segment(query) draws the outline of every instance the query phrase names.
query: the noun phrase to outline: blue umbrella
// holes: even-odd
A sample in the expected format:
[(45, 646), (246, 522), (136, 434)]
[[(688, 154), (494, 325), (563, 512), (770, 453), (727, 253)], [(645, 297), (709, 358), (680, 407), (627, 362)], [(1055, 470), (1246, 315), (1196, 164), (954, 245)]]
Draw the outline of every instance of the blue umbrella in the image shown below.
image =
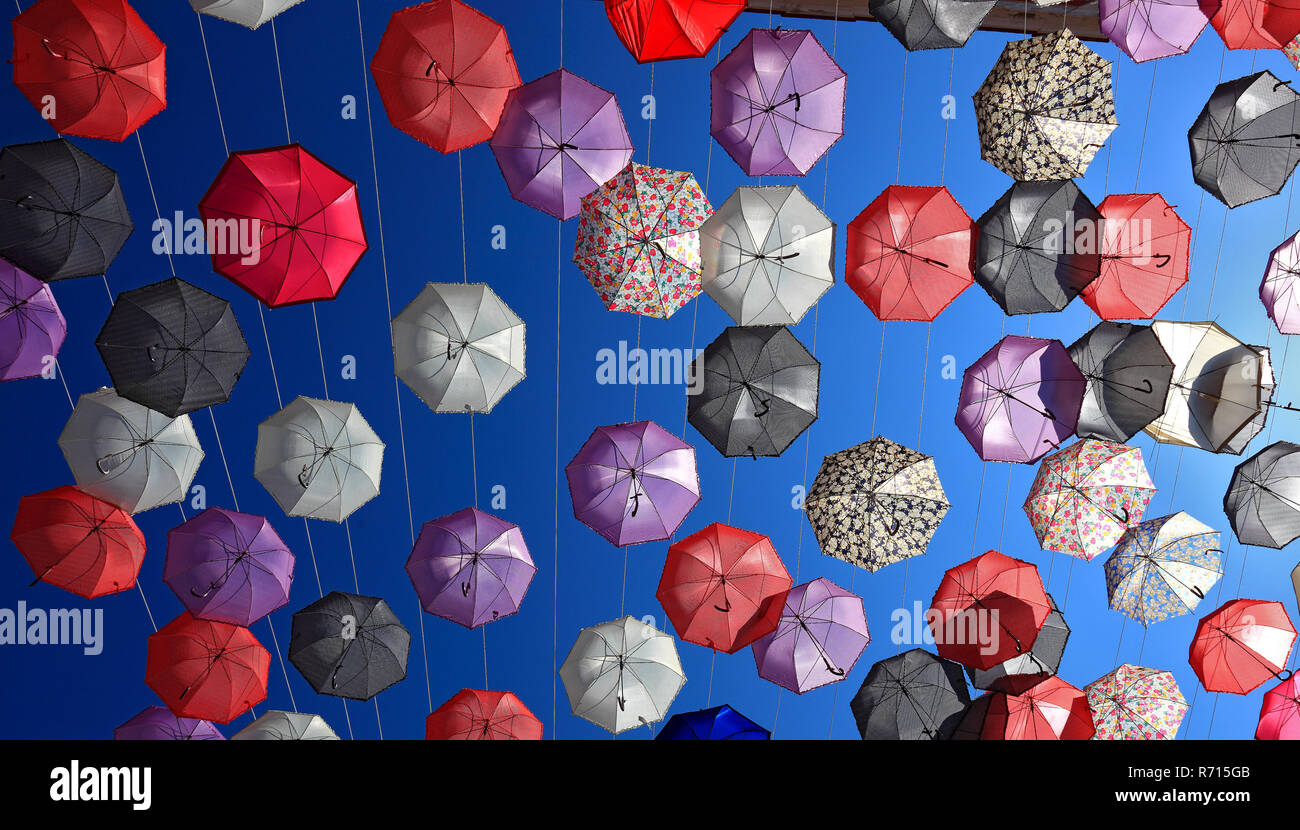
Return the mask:
[(657, 736), (655, 740), (770, 740), (770, 732), (738, 712), (727, 704), (716, 707), (674, 715)]

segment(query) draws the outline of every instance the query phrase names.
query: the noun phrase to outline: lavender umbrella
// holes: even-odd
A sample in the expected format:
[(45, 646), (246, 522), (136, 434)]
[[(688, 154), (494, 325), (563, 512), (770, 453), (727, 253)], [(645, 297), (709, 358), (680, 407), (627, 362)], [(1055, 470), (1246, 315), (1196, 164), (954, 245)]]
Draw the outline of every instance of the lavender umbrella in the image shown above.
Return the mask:
[(1084, 379), (1063, 345), (1055, 340), (1008, 335), (965, 371), (956, 416), (956, 424), (983, 460), (1028, 463), (1036, 461), (1072, 435), (1076, 427), (1085, 387)]
[(808, 30), (754, 29), (711, 71), (711, 134), (749, 176), (804, 175), (843, 134), (846, 74)]
[(513, 198), (563, 220), (579, 214), (582, 198), (618, 174), (629, 162), (633, 149), (615, 95), (561, 68), (510, 92), (502, 116), (490, 144)]
[(178, 717), (165, 706), (154, 705), (147, 708), (114, 730), (114, 740), (226, 740), (210, 721)]
[(209, 508), (168, 532), (163, 579), (195, 618), (247, 626), (288, 603), (296, 558), (264, 517), (216, 508)]
[(424, 524), (406, 564), (406, 569), (425, 611), (471, 629), (517, 612), (536, 571), (519, 527), (475, 508), (467, 508)]
[(701, 498), (694, 449), (650, 420), (597, 428), (566, 467), (575, 517), (616, 545), (623, 546), (669, 538)]
[(793, 588), (789, 593), (777, 629), (753, 643), (752, 648), (759, 676), (797, 694), (841, 680), (845, 677), (870, 641), (862, 599), (823, 577)]
[(1100, 29), (1103, 34), (1137, 63), (1187, 53), (1209, 21), (1202, 7), (1204, 0), (1099, 0)]
[(67, 330), (66, 322), (48, 285), (4, 260), (0, 260), (0, 381), (40, 376), (46, 369), (46, 358), (56, 356), (62, 346)]

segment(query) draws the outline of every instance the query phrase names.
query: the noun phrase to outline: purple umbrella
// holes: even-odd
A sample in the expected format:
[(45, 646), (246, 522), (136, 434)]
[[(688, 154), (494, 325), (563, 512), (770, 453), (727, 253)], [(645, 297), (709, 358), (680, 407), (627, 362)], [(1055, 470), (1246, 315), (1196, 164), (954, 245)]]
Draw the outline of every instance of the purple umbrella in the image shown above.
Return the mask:
[(154, 705), (147, 708), (114, 730), (114, 740), (226, 740), (210, 721), (179, 717), (174, 714), (165, 706)]
[(46, 369), (46, 358), (57, 355), (65, 339), (67, 324), (48, 285), (36, 279), (10, 263), (0, 259), (0, 381), (40, 376)]
[(616, 545), (623, 546), (670, 538), (700, 498), (695, 451), (692, 447), (650, 421), (598, 427), (566, 467), (575, 517)]
[(1008, 335), (965, 371), (956, 416), (956, 424), (984, 461), (1033, 463), (1074, 434), (1085, 388), (1085, 381), (1062, 344), (1055, 340)]
[(752, 648), (759, 676), (797, 694), (843, 680), (870, 641), (862, 599), (823, 577), (793, 588), (789, 593), (776, 630), (754, 642)]
[(519, 527), (475, 508), (467, 508), (424, 524), (406, 564), (406, 569), (425, 611), (471, 629), (517, 612), (536, 571)]
[(754, 29), (711, 71), (711, 134), (749, 176), (804, 175), (843, 134), (846, 74), (808, 30)]
[(250, 625), (288, 602), (293, 576), (295, 558), (265, 518), (216, 508), (209, 508), (168, 532), (163, 579), (195, 618), (244, 626)]
[(562, 69), (510, 91), (502, 116), (490, 144), (513, 198), (563, 220), (579, 214), (582, 198), (621, 172), (631, 158), (633, 148), (614, 94)]
[(1203, 0), (1099, 0), (1100, 27), (1103, 34), (1136, 62), (1141, 62), (1187, 53), (1209, 21), (1202, 8)]

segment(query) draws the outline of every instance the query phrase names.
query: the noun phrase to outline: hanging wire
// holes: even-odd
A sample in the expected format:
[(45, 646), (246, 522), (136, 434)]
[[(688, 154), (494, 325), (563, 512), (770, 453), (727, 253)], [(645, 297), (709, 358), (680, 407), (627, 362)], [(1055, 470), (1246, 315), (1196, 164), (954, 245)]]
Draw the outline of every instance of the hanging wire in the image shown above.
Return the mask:
[[(555, 390), (554, 465), (553, 479), (554, 483), (553, 568), (553, 644), (551, 682), (552, 699), (551, 716), (551, 740), (557, 740), (558, 658), (558, 584), (559, 563), (558, 552), (560, 488), (560, 431), (561, 353), (562, 231), (563, 227), (562, 220), (556, 219), (556, 284)], [(559, 67), (564, 68), (564, 0), (559, 0)]]

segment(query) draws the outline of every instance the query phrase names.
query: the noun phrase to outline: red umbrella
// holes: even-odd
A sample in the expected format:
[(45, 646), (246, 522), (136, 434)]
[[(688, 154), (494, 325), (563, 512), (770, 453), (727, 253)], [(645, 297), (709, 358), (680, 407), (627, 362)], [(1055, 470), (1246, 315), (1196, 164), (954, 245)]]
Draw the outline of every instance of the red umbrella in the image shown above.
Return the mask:
[(776, 629), (792, 583), (791, 578), (767, 536), (716, 522), (670, 546), (656, 596), (683, 640), (728, 653), (733, 653)]
[(146, 549), (144, 535), (129, 514), (113, 505), (71, 486), (64, 486), (50, 491), (21, 497), (11, 538), (35, 573), (37, 580), (63, 588), (89, 600), (135, 587)]
[(1255, 735), (1256, 740), (1300, 740), (1300, 676), (1292, 675), (1278, 685), (1269, 690), (1264, 694), (1259, 721)]
[(266, 699), (270, 655), (247, 628), (214, 621), (198, 620), (184, 612), (148, 639), (147, 652), (146, 683), (177, 716), (227, 723)]
[(12, 23), (14, 42), (14, 83), (57, 132), (86, 137), (122, 141), (166, 106), (165, 81), (165, 46), (125, 0), (40, 0), (17, 16)]
[(991, 550), (976, 558), (947, 570), (934, 596), (928, 618), (939, 655), (976, 669), (987, 670), (1017, 655), (1029, 653), (1052, 607), (1035, 566)]
[(980, 734), (981, 740), (1090, 740), (1095, 731), (1086, 693), (1054, 675), (1021, 695), (1010, 695), (1003, 693), (991, 693)]
[(746, 0), (605, 0), (606, 13), (618, 37), (638, 62), (697, 57), (705, 55), (727, 28), (746, 7)]
[(1287, 679), (1283, 676), (1297, 633), (1281, 602), (1237, 599), (1228, 602), (1201, 620), (1189, 649), (1189, 662), (1207, 691), (1247, 694), (1271, 678)]
[(1229, 49), (1281, 49), (1290, 43), (1300, 32), (1300, 2), (1296, 0), (1201, 0), (1200, 5), (1203, 12), (1210, 17), (1211, 24)]
[(888, 187), (848, 225), (846, 277), (848, 284), (880, 320), (931, 321), (973, 282), (972, 264), (976, 226), (945, 187), (893, 186)]
[[(271, 307), (334, 299), (367, 247), (355, 183), (295, 143), (287, 146), (232, 153), (198, 206), (207, 227), (225, 227), (211, 240), (213, 269)], [(243, 244), (231, 244), (236, 236)], [(213, 226), (213, 222), (234, 224)]]
[(394, 12), (369, 67), (392, 125), (445, 154), (459, 150), (490, 139), (502, 114), (509, 91), (522, 83), (503, 26), (459, 0), (436, 0)]
[(542, 724), (514, 693), (468, 689), (463, 689), (426, 718), (426, 740), (541, 740), (543, 730)]
[(1102, 219), (1100, 246), (1101, 273), (1081, 291), (1082, 299), (1104, 320), (1151, 319), (1188, 280), (1191, 229), (1159, 194), (1108, 195), (1097, 207)]

